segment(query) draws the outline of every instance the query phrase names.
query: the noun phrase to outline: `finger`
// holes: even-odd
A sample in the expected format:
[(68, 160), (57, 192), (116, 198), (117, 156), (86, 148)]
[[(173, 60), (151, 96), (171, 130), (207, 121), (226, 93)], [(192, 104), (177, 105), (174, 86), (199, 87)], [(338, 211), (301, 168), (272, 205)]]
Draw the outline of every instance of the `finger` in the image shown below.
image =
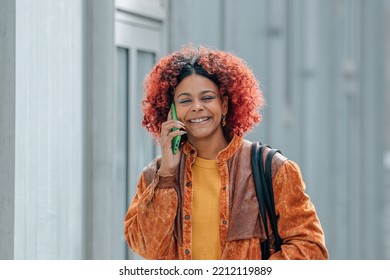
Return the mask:
[(181, 136), (187, 133), (186, 131), (180, 130), (177, 130), (169, 132), (166, 138), (166, 142), (169, 143), (171, 142), (174, 137), (179, 135)]
[(175, 138), (174, 137), (179, 135), (181, 136), (187, 133), (186, 131), (182, 130), (177, 130), (173, 131), (169, 133), (169, 137)]
[(172, 119), (167, 121), (162, 124), (162, 129), (165, 130), (169, 130), (173, 128), (184, 129), (185, 129), (185, 125), (181, 122), (176, 120), (172, 120)]

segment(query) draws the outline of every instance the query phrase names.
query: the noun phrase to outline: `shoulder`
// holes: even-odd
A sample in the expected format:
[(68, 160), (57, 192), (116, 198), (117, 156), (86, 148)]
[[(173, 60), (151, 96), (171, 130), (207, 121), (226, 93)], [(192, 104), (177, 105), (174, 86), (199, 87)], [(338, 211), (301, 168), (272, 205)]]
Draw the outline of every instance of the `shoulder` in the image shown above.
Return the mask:
[(161, 162), (161, 156), (158, 156), (152, 160), (149, 164), (144, 167), (142, 173), (144, 177), (147, 182), (152, 181), (154, 177), (160, 166)]
[(303, 181), (302, 176), (302, 174), (299, 165), (295, 162), (291, 160), (288, 159), (281, 165), (278, 171), (280, 171), (275, 175), (278, 177), (286, 177), (290, 178), (292, 177), (296, 177), (298, 180)]
[(161, 155), (160, 155), (156, 157), (151, 161), (143, 168), (143, 172), (147, 172), (153, 169), (159, 168), (161, 161)]
[[(284, 163), (288, 161), (288, 158), (284, 156), (281, 152), (276, 152), (273, 157), (272, 160), (271, 168), (272, 172), (272, 178), (276, 175), (280, 168)], [(250, 157), (250, 150), (253, 143), (247, 140), (243, 140), (243, 147), (245, 147), (246, 152), (249, 157)], [(267, 147), (264, 150), (263, 157), (263, 161), (265, 167), (266, 165), (266, 159), (268, 154), (271, 150), (271, 148)], [(273, 148), (276, 149), (278, 148)]]
[[(272, 160), (271, 168), (272, 172), (272, 177), (276, 177), (275, 176), (283, 164), (288, 161), (288, 158), (284, 156), (281, 152), (276, 152), (273, 157)], [(271, 149), (267, 147), (263, 156), (264, 164), (266, 160), (266, 158)], [(264, 165), (265, 167), (265, 164)]]

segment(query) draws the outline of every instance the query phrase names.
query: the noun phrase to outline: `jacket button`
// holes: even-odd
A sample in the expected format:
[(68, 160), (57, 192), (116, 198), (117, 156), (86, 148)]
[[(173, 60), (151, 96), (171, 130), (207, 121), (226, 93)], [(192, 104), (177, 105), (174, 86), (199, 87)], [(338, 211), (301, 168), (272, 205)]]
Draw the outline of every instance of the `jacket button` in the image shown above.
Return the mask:
[(190, 215), (185, 215), (185, 219), (188, 220), (190, 219)]
[(227, 221), (225, 220), (223, 220), (223, 224), (226, 225), (227, 223)]
[(224, 185), (223, 190), (226, 190), (227, 188), (227, 186), (225, 186)]
[(190, 250), (188, 249), (186, 249), (185, 252), (186, 255), (190, 254)]
[(186, 184), (187, 187), (191, 187), (191, 182), (187, 181)]

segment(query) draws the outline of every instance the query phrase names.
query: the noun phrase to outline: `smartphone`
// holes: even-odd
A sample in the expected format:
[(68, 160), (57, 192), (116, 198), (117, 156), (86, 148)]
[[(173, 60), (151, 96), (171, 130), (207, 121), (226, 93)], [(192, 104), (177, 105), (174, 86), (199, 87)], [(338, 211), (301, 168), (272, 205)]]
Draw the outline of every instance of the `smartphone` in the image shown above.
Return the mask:
[[(180, 144), (181, 138), (181, 136), (179, 135), (177, 136), (175, 136), (172, 141), (172, 146), (171, 144), (173, 154), (176, 154), (178, 150)], [(172, 119), (177, 120), (179, 120), (178, 119), (175, 106), (174, 107), (174, 103), (171, 104)], [(179, 130), (178, 129), (178, 128), (172, 128), (171, 131)]]

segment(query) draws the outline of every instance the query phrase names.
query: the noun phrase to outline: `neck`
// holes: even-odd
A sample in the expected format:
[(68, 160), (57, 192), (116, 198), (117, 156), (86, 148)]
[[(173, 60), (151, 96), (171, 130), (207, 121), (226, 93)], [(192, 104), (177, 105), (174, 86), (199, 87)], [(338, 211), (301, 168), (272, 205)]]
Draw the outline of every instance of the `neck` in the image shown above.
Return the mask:
[(229, 143), (228, 142), (222, 134), (222, 137), (219, 137), (215, 139), (189, 139), (189, 142), (196, 148), (198, 156), (205, 159), (212, 160), (216, 159), (216, 158), (220, 151), (221, 151), (227, 147)]

